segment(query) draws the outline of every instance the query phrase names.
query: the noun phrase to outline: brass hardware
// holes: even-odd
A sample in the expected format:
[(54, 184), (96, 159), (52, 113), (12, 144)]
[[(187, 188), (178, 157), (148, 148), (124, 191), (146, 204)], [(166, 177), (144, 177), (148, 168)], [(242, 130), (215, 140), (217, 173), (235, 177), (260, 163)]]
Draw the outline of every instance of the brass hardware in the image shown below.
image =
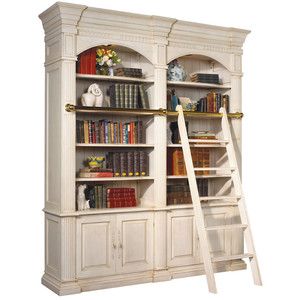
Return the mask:
[(117, 244), (113, 243), (113, 248), (116, 249), (116, 245)]
[[(166, 116), (178, 116), (178, 111), (169, 111), (163, 108), (155, 109), (128, 109), (104, 107), (94, 107), (76, 106), (69, 103), (65, 105), (65, 109), (67, 112), (90, 113), (106, 113), (128, 115), (142, 115), (149, 116), (153, 115)], [(222, 114), (220, 113), (201, 112), (195, 111), (183, 111), (184, 115), (187, 116), (203, 118), (222, 118)], [(242, 119), (243, 113), (239, 112), (234, 113), (228, 113), (228, 118)]]
[(76, 109), (75, 105), (67, 103), (65, 106), (65, 110), (68, 112), (75, 112), (76, 110)]
[(121, 249), (123, 249), (123, 246), (121, 242), (119, 245), (120, 250)]

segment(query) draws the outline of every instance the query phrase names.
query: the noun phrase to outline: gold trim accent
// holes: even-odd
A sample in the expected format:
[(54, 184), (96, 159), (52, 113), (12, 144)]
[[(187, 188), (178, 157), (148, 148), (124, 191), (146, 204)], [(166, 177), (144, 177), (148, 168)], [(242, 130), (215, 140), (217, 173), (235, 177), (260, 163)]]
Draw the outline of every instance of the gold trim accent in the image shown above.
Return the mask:
[(68, 112), (76, 112), (76, 108), (75, 105), (67, 103), (65, 106), (65, 110)]
[[(165, 109), (161, 108), (157, 109), (130, 109), (128, 108), (124, 109), (120, 108), (100, 107), (96, 107), (76, 106), (69, 103), (65, 105), (65, 109), (67, 112), (88, 113), (104, 113), (108, 114), (110, 113), (114, 114), (129, 115), (146, 115), (152, 116), (150, 115), (169, 116), (178, 116), (178, 112), (174, 111), (169, 111)], [(203, 118), (221, 118), (223, 114), (219, 113), (198, 112), (196, 111), (184, 111), (184, 115), (187, 116)], [(243, 117), (243, 113), (239, 112), (234, 113), (230, 113), (226, 116), (229, 118), (241, 119)]]

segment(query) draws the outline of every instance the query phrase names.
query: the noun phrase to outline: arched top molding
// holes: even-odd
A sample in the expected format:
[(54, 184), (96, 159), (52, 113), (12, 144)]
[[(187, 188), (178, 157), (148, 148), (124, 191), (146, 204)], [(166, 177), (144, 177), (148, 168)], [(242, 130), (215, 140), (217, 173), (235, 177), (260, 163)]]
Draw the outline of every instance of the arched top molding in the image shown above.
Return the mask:
[(183, 49), (179, 50), (178, 48), (175, 49), (171, 47), (168, 47), (167, 52), (167, 63), (171, 62), (172, 60), (180, 58), (189, 55), (197, 55), (205, 57), (213, 60), (221, 64), (225, 68), (232, 73), (233, 69), (231, 55), (227, 53), (221, 53), (209, 51), (201, 50), (196, 50), (198, 49), (193, 50), (187, 49)]
[(76, 55), (78, 55), (84, 51), (91, 48), (101, 46), (111, 45), (123, 47), (136, 52), (140, 55), (146, 58), (149, 62), (153, 64), (153, 61), (152, 46), (145, 47), (145, 45), (141, 45), (141, 44), (123, 41), (119, 40), (114, 42), (114, 39), (110, 38), (101, 38), (101, 37), (90, 39), (91, 38), (86, 39), (85, 37), (78, 36), (77, 38), (77, 42)]

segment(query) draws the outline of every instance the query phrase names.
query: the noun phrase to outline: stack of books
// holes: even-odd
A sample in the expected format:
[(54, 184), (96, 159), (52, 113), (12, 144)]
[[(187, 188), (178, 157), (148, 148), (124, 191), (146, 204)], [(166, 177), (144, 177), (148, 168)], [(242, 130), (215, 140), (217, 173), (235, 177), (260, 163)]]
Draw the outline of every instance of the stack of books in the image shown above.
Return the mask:
[[(168, 149), (168, 156), (167, 165), (168, 175), (186, 176), (187, 174), (182, 149)], [(210, 167), (210, 150), (207, 148), (192, 148), (191, 151), (192, 158), (194, 167), (197, 168), (205, 168)], [(195, 175), (209, 175), (211, 171), (197, 171), (196, 170)]]
[(145, 88), (144, 84), (121, 84), (117, 83), (109, 86), (110, 103), (110, 107), (117, 108), (123, 108), (138, 109), (136, 108), (149, 109), (149, 104), (148, 95)]
[(149, 162), (148, 153), (145, 151), (135, 151), (121, 152), (110, 152), (107, 154), (106, 165), (107, 168), (111, 168), (113, 171), (113, 176), (118, 177), (120, 176), (125, 177), (130, 176), (128, 177), (135, 176), (149, 176)]
[(113, 177), (114, 174), (112, 169), (102, 168), (87, 168), (89, 167), (81, 169), (80, 168), (78, 175), (79, 178), (98, 178), (109, 177)]
[(122, 76), (138, 78), (142, 78), (142, 69), (138, 68), (126, 68), (122, 67), (124, 68), (117, 68), (116, 71), (116, 75), (118, 76)]
[(198, 82), (214, 84), (219, 84), (219, 76), (218, 74), (214, 74), (198, 73), (192, 73), (194, 74), (190, 74), (191, 81), (194, 82)]
[(108, 208), (127, 207), (135, 207), (137, 204), (135, 193), (135, 189), (133, 188), (108, 188), (107, 191), (107, 206)]
[(80, 74), (96, 74), (96, 48), (91, 48), (81, 53), (78, 57), (76, 68), (77, 69), (76, 72)]
[[(189, 139), (198, 140), (216, 140), (216, 134), (208, 131), (198, 131), (194, 130), (188, 137)], [(200, 142), (201, 144), (205, 144), (205, 142)], [(198, 143), (196, 142), (190, 142), (193, 143)]]
[(211, 92), (209, 93), (208, 93), (206, 97), (200, 98), (200, 99), (197, 103), (197, 111), (202, 112), (209, 112), (214, 113), (219, 111), (221, 107), (225, 107), (225, 108), (228, 114), (229, 112), (229, 95), (223, 95), (219, 93)]
[[(167, 185), (167, 205), (188, 204), (192, 203), (191, 195), (189, 187), (187, 183), (183, 184), (171, 185)], [(208, 194), (208, 179), (198, 179), (197, 182), (199, 194), (199, 196), (207, 196)]]
[(101, 120), (97, 121), (89, 120), (76, 120), (76, 135), (77, 143), (84, 143), (89, 144), (93, 143), (118, 144), (135, 144), (144, 143), (145, 138), (144, 135), (143, 121), (119, 122), (115, 122), (108, 120)]

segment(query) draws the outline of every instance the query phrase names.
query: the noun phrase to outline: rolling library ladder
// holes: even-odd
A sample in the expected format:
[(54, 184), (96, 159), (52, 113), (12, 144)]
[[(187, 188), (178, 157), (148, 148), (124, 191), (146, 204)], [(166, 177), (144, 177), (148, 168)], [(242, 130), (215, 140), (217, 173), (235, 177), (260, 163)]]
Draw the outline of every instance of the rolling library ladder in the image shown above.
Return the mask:
[[(211, 140), (189, 139), (188, 136), (182, 106), (178, 105), (176, 109), (178, 112), (178, 126), (180, 134), (183, 153), (193, 205), (196, 225), (199, 238), (208, 285), (209, 291), (213, 293), (217, 292), (213, 268), (213, 262), (227, 261), (234, 259), (249, 258), (254, 282), (257, 285), (262, 285), (260, 273), (256, 254), (252, 235), (248, 218), (242, 190), (241, 181), (238, 166), (234, 149), (227, 115), (225, 107), (220, 109), (222, 115), (221, 124), (223, 136), (223, 140)], [(244, 236), (247, 248), (249, 252), (244, 254), (229, 256), (221, 256), (212, 258), (210, 254), (209, 245), (206, 231), (224, 229), (241, 228), (244, 230)], [(236, 195), (234, 197), (220, 196), (199, 197), (195, 172), (197, 171), (221, 171), (230, 172)], [(225, 200), (229, 198), (233, 198), (230, 200), (236, 200), (241, 220), (241, 224), (236, 224), (220, 226), (215, 226), (205, 227), (204, 216), (201, 202), (213, 200)], [(190, 143), (201, 143), (226, 144), (226, 150), (230, 168), (229, 169), (209, 167), (211, 168), (194, 168), (190, 148)]]

